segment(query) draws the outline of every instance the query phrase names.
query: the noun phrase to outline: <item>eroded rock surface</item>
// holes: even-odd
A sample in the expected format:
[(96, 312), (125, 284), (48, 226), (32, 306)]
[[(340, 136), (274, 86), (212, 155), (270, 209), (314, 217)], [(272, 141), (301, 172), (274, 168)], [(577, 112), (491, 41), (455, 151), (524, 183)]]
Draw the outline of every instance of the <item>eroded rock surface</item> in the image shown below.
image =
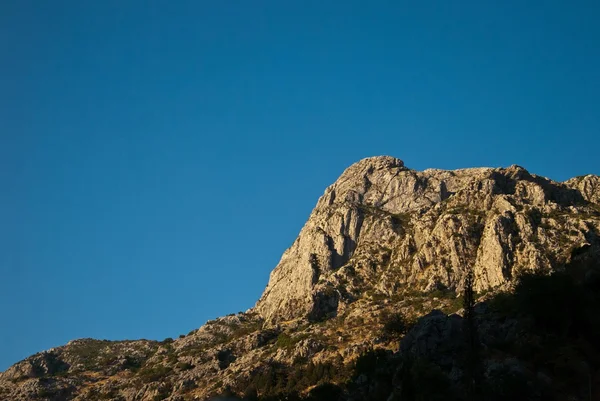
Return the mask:
[(295, 242), (283, 255), (277, 267), (273, 270), (267, 287), (255, 309), (270, 323), (308, 316), (317, 319), (335, 315), (340, 308), (360, 296), (366, 285), (390, 296), (408, 286), (424, 290), (438, 288), (460, 289), (466, 269), (473, 268), (476, 276), (475, 289), (482, 290), (508, 285), (517, 272), (525, 270), (551, 270), (568, 261), (572, 250), (593, 242), (597, 244), (596, 233), (600, 231), (600, 179), (591, 175), (560, 183), (531, 174), (521, 167), (463, 169), (451, 171), (431, 169), (420, 172), (408, 169), (400, 159), (384, 156), (364, 159), (346, 169), (337, 181), (325, 190)]

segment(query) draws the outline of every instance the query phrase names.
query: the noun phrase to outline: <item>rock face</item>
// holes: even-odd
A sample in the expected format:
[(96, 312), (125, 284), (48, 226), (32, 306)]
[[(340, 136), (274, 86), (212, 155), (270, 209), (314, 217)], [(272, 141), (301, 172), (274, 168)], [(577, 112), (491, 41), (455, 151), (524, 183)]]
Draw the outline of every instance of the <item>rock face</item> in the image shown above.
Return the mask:
[(386, 295), (391, 295), (407, 286), (424, 290), (439, 288), (459, 289), (467, 269), (474, 268), (477, 291), (509, 284), (516, 273), (523, 270), (551, 270), (568, 261), (572, 250), (592, 243), (598, 247), (600, 187), (600, 177), (590, 175), (559, 183), (529, 173), (521, 167), (497, 168), (477, 168), (448, 171), (431, 169), (420, 172), (406, 168), (400, 159), (383, 156), (364, 159), (346, 169), (337, 181), (326, 189), (294, 243), (284, 254), (272, 273), (267, 288), (255, 308), (269, 322), (278, 322), (306, 316), (317, 319), (336, 314), (339, 309), (359, 296), (365, 289), (365, 283)]
[[(510, 290), (519, 272), (534, 271), (543, 273), (580, 266), (597, 266), (580, 274), (588, 288), (600, 288), (600, 177), (589, 175), (559, 183), (529, 173), (521, 167), (413, 171), (397, 158), (384, 156), (364, 159), (347, 168), (336, 182), (326, 189), (292, 246), (285, 251), (256, 307), (247, 312), (216, 319), (180, 338), (161, 341), (103, 341), (84, 339), (29, 357), (0, 374), (0, 401), (45, 400), (90, 400), (107, 399), (133, 401), (166, 400), (201, 400), (235, 389), (239, 394), (268, 395), (275, 384), (304, 392), (325, 378), (334, 378), (373, 349), (389, 356), (398, 348), (398, 332), (386, 328), (395, 313), (418, 321), (400, 342), (400, 355), (429, 360), (456, 379), (462, 376), (458, 355), (462, 352), (462, 318), (454, 313), (463, 308), (457, 294), (469, 269), (474, 273), (476, 291)], [(498, 355), (510, 357), (506, 346), (524, 338), (516, 320), (499, 317), (483, 309), (477, 311), (482, 342), (491, 352), (486, 370), (489, 376), (521, 369), (519, 363), (497, 361)], [(356, 378), (357, 385), (376, 399), (384, 399), (404, 385), (391, 389), (392, 376), (372, 387), (366, 371)], [(527, 349), (539, 342), (535, 339), (520, 348)], [(409, 369), (424, 368), (418, 364)]]

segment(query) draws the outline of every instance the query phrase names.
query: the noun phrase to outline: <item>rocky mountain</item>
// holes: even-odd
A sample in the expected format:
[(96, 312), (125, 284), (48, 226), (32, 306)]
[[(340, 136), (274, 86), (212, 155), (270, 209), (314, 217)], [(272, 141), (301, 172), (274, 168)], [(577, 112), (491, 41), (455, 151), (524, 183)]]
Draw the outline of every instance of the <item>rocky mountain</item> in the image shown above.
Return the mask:
[[(104, 341), (84, 339), (29, 357), (0, 374), (0, 400), (200, 400), (228, 392), (252, 399), (338, 399), (351, 400), (436, 399), (435, 394), (421, 395), (426, 389), (443, 388), (444, 400), (464, 393), (465, 361), (463, 294), (467, 275), (471, 275), (479, 303), (475, 308), (482, 379), (491, 386), (519, 382), (519, 393), (530, 399), (589, 399), (599, 374), (600, 353), (591, 339), (600, 332), (592, 307), (600, 304), (596, 296), (600, 256), (600, 176), (580, 176), (560, 183), (530, 173), (522, 167), (414, 171), (397, 158), (384, 156), (364, 159), (347, 168), (335, 183), (326, 189), (299, 235), (272, 272), (263, 295), (252, 310), (211, 321), (191, 333), (162, 341)], [(568, 349), (568, 363), (560, 364), (554, 354), (546, 359), (525, 353), (550, 341), (553, 348)], [(555, 319), (561, 320), (560, 334), (543, 312), (554, 302)], [(582, 368), (589, 377), (586, 383), (562, 381), (563, 375), (583, 375)], [(501, 391), (490, 392), (514, 398)]]
[(569, 260), (573, 250), (597, 243), (600, 181), (597, 176), (578, 177), (561, 184), (529, 173), (518, 165), (503, 169), (482, 168), (447, 171), (430, 169), (422, 172), (407, 169), (401, 160), (390, 157), (375, 157), (362, 160), (348, 168), (334, 184), (327, 188), (295, 242), (284, 254), (279, 264), (272, 273), (267, 287), (256, 309), (269, 323), (306, 316), (319, 319), (327, 315), (333, 316), (369, 289), (390, 296), (407, 287), (429, 290), (440, 288), (460, 289), (466, 270), (472, 268), (475, 273), (475, 288), (481, 291), (507, 284), (515, 274), (523, 270), (546, 271)]

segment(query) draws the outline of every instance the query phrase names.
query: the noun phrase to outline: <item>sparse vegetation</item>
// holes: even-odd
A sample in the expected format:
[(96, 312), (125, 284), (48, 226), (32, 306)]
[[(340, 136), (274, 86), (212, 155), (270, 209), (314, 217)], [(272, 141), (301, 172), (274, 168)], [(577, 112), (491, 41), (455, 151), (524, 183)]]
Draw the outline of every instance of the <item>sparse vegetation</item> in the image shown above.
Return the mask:
[(279, 334), (275, 343), (275, 346), (279, 348), (290, 349), (294, 347), (298, 343), (304, 339), (308, 338), (309, 336), (308, 334), (304, 333), (293, 336), (293, 337), (286, 333), (283, 332)]
[(382, 315), (383, 331), (384, 335), (393, 338), (397, 338), (406, 333), (409, 329), (410, 325), (407, 320), (402, 313), (397, 312), (395, 313)]
[(178, 362), (176, 366), (180, 371), (184, 371), (192, 369), (195, 367), (193, 364), (186, 362)]
[(172, 369), (170, 366), (166, 366), (161, 364), (157, 364), (159, 365), (146, 366), (139, 370), (138, 375), (142, 381), (147, 383), (152, 382), (161, 381), (172, 373)]

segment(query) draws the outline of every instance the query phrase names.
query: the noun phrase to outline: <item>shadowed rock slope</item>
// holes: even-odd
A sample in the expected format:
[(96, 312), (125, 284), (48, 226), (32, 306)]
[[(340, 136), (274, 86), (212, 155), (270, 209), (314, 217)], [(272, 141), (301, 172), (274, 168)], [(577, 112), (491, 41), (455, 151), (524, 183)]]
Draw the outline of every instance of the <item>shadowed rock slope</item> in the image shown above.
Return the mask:
[[(564, 271), (580, 261), (597, 261), (600, 253), (600, 178), (591, 174), (559, 183), (530, 173), (521, 167), (415, 171), (406, 167), (400, 159), (384, 156), (364, 159), (349, 167), (323, 194), (300, 233), (271, 274), (267, 287), (254, 309), (208, 322), (203, 327), (175, 340), (153, 341), (104, 341), (84, 339), (29, 357), (0, 374), (0, 400), (199, 400), (229, 391), (255, 398), (272, 394), (273, 388), (306, 396), (316, 384), (368, 383), (369, 376), (357, 374), (366, 355), (396, 359), (404, 355), (433, 353), (428, 363), (433, 363), (449, 381), (460, 381), (461, 374), (456, 352), (462, 317), (451, 314), (462, 309), (460, 294), (467, 272), (472, 269), (475, 289), (482, 302), (495, 294), (510, 294), (518, 277), (530, 272), (544, 275)], [(479, 306), (483, 343), (516, 341), (520, 321), (490, 314), (484, 302)], [(344, 394), (340, 399), (387, 399), (397, 390), (386, 386), (376, 398), (372, 384), (369, 389)], [(507, 349), (493, 355), (499, 369), (527, 370)], [(399, 344), (402, 338), (410, 324), (416, 324)]]

